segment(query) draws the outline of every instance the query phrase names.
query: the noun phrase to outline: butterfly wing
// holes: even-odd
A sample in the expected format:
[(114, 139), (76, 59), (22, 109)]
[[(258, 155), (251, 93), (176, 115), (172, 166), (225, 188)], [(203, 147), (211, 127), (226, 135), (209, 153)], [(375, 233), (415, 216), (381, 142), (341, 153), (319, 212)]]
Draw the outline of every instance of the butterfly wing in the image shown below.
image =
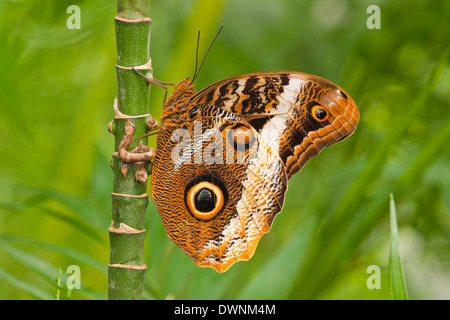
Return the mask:
[[(225, 271), (236, 261), (250, 259), (261, 236), (269, 230), (276, 215), (281, 211), (287, 186), (287, 180), (313, 156), (317, 154), (325, 147), (340, 141), (354, 132), (359, 118), (358, 110), (352, 99), (340, 88), (327, 80), (308, 74), (292, 72), (265, 72), (238, 76), (222, 80), (194, 94), (193, 87), (186, 79), (176, 87), (163, 112), (166, 127), (158, 136), (156, 157), (152, 167), (152, 196), (158, 208), (168, 236), (200, 266), (210, 266), (220, 272)], [(238, 137), (244, 137), (240, 143)]]
[[(296, 72), (261, 72), (228, 78), (211, 85), (195, 94), (189, 101), (193, 104), (206, 103), (239, 115), (245, 118), (260, 133), (262, 137), (274, 150), (278, 150), (280, 157), (285, 164), (289, 177), (301, 169), (306, 162), (324, 148), (344, 139), (353, 133), (356, 128), (359, 118), (359, 112), (352, 98), (342, 89), (330, 81), (313, 75)], [(317, 117), (323, 114), (324, 118)]]
[[(152, 195), (160, 213), (168, 236), (200, 266), (210, 266), (221, 272), (226, 270), (237, 260), (248, 260), (253, 254), (262, 235), (270, 230), (275, 215), (281, 211), (287, 186), (286, 170), (279, 156), (242, 117), (219, 108), (208, 105), (197, 105), (190, 108), (188, 112), (190, 116), (183, 127), (173, 131), (167, 130), (159, 134), (157, 144), (157, 153), (152, 170)], [(239, 141), (234, 134), (245, 131), (245, 139)]]

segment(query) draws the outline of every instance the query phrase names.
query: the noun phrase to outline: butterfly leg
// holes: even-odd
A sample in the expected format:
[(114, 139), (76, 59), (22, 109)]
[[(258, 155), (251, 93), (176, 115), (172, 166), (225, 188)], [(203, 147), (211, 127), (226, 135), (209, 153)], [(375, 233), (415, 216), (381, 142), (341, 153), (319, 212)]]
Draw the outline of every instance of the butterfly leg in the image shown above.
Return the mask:
[(141, 73), (140, 74), (139, 70), (133, 67), (132, 69), (135, 73), (141, 77), (143, 77), (148, 83), (149, 84), (153, 84), (158, 86), (164, 89), (165, 91), (164, 97), (163, 100), (163, 109), (166, 104), (166, 100), (168, 93), (168, 88), (166, 87), (167, 85), (174, 86), (176, 85), (174, 83), (166, 82), (161, 81), (156, 79), (151, 76), (152, 77), (147, 77)]

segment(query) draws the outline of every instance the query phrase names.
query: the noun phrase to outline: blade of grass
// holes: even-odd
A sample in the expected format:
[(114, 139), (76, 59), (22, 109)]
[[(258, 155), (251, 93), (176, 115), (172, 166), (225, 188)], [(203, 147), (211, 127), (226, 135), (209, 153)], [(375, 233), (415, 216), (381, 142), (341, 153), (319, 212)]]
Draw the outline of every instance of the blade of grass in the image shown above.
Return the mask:
[(84, 253), (72, 248), (30, 238), (20, 236), (16, 235), (0, 235), (0, 241), (5, 241), (19, 243), (43, 248), (63, 255), (81, 263), (84, 263), (92, 267), (97, 270), (106, 275), (107, 271), (104, 262), (95, 259)]
[[(432, 95), (446, 65), (446, 52), (444, 52), (434, 66), (417, 96), (412, 102), (411, 106), (396, 125), (391, 127), (384, 140), (372, 151), (368, 163), (345, 193), (342, 198), (335, 212), (318, 232), (318, 240), (323, 242), (313, 247), (306, 258), (305, 265), (298, 274), (289, 298), (293, 299), (317, 297), (321, 291), (326, 290), (336, 278), (332, 269), (339, 270), (342, 264), (352, 255), (359, 244), (363, 242), (364, 237), (369, 233), (367, 229), (352, 227), (356, 225), (365, 226), (369, 228), (384, 214), (382, 210), (374, 210), (379, 204), (367, 207), (363, 201), (355, 201), (355, 199), (366, 199), (373, 189), (391, 153), (399, 146), (402, 137), (408, 129), (413, 119), (425, 108)], [(372, 213), (369, 219), (367, 215), (368, 211)], [(318, 258), (322, 264), (317, 265)]]
[(418, 155), (413, 161), (408, 168), (401, 176), (398, 181), (398, 185), (404, 186), (408, 185), (414, 182), (429, 166), (432, 163), (439, 158), (435, 155), (440, 155), (442, 151), (447, 147), (450, 140), (450, 119), (447, 119), (436, 132), (429, 141), (423, 148)]
[(0, 267), (0, 278), (9, 283), (16, 288), (28, 294), (34, 298), (42, 300), (53, 300), (54, 298), (55, 297), (34, 286), (16, 277)]
[(430, 73), (418, 95), (414, 99), (409, 112), (405, 114), (396, 125), (391, 127), (385, 138), (375, 149), (370, 158), (365, 169), (358, 177), (343, 198), (340, 205), (334, 217), (336, 219), (348, 209), (352, 207), (352, 203), (354, 203), (355, 195), (362, 196), (368, 193), (371, 187), (375, 182), (382, 171), (390, 153), (399, 145), (402, 140), (401, 138), (408, 129), (414, 118), (425, 108), (433, 93), (446, 65), (447, 50), (441, 56)]
[[(41, 276), (53, 285), (56, 285), (55, 279), (59, 273), (57, 268), (53, 266), (46, 261), (27, 251), (11, 245), (11, 243), (0, 238), (0, 245), (2, 250), (6, 252), (12, 257), (31, 270), (35, 272)], [(63, 281), (65, 279), (59, 279)]]
[(391, 192), (390, 197), (390, 220), (391, 240), (388, 271), (389, 275), (390, 293), (391, 299), (398, 300), (407, 300), (408, 298), (407, 290), (404, 276), (402, 262), (399, 249), (398, 232), (396, 209), (394, 198), (393, 194)]
[[(11, 214), (16, 214), (29, 212), (30, 209), (38, 209), (40, 214), (49, 216), (57, 219), (75, 228), (89, 236), (99, 243), (105, 246), (107, 245), (105, 237), (101, 234), (101, 230), (93, 227), (77, 217), (72, 217), (63, 212), (46, 206), (45, 202), (48, 198), (44, 195), (33, 195), (22, 201), (9, 200), (8, 202), (0, 202), (0, 208)], [(59, 202), (64, 205), (66, 203)]]
[(76, 212), (79, 217), (85, 221), (89, 221), (89, 225), (92, 229), (96, 229), (100, 231), (104, 231), (105, 224), (107, 224), (107, 220), (105, 220), (101, 210), (94, 207), (93, 204), (89, 203), (82, 198), (71, 194), (49, 189), (28, 187), (22, 186), (24, 187), (19, 187), (17, 191), (24, 193), (28, 193), (35, 198), (40, 199), (45, 199), (49, 198), (59, 202)]
[[(11, 244), (14, 241), (8, 241), (8, 237), (0, 237), (0, 247), (12, 257), (20, 263), (43, 278), (47, 282), (56, 288), (56, 300), (60, 300), (61, 291), (67, 289), (63, 286), (67, 282), (68, 275), (62, 271), (61, 267), (57, 268), (41, 258), (41, 257), (26, 250), (17, 247)], [(94, 290), (83, 284), (81, 288), (76, 291), (78, 296), (95, 299), (106, 299), (106, 294)], [(37, 296), (33, 295), (28, 291), (24, 291), (39, 299), (48, 299), (50, 298), (43, 296)], [(15, 281), (15, 280), (22, 281), (15, 276), (11, 275), (10, 280)], [(18, 287), (22, 290), (24, 288)], [(55, 298), (53, 297), (49, 299), (53, 299)], [(68, 294), (67, 298), (69, 298)]]

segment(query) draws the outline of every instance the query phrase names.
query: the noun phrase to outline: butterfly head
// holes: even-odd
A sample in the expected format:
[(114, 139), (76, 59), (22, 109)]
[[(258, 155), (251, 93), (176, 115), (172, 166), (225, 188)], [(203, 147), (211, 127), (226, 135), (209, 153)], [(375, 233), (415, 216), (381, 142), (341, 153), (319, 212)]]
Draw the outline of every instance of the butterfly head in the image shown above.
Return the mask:
[(189, 81), (189, 77), (180, 82), (176, 85), (173, 92), (170, 96), (168, 100), (167, 99), (166, 107), (172, 106), (180, 102), (181, 101), (186, 101), (195, 93), (195, 89), (193, 84)]
[(195, 89), (193, 85), (188, 78), (183, 80), (176, 85), (174, 90), (167, 101), (165, 105), (162, 113), (161, 118), (164, 123), (164, 129), (174, 129), (178, 127), (183, 121), (185, 121), (183, 116), (185, 113), (189, 105), (189, 100), (195, 93)]
[(176, 85), (175, 90), (176, 91), (181, 92), (179, 93), (191, 94), (195, 93), (194, 85), (192, 83), (189, 79), (190, 78), (187, 78), (183, 80)]

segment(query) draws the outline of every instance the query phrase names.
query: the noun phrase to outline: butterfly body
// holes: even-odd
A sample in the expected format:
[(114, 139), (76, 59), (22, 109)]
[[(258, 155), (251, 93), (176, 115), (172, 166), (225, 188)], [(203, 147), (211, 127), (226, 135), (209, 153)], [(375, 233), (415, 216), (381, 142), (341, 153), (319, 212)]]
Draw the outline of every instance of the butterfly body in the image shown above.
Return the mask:
[(234, 262), (251, 258), (262, 235), (269, 231), (275, 216), (282, 210), (288, 179), (310, 159), (324, 148), (345, 138), (354, 132), (359, 118), (358, 110), (354, 102), (341, 88), (322, 78), (298, 72), (260, 72), (228, 78), (211, 85), (198, 92), (187, 79), (179, 83), (167, 101), (162, 114), (164, 126), (157, 140), (157, 153), (152, 168), (152, 195), (160, 213), (168, 236), (200, 266), (209, 266), (220, 272), (227, 270)]

